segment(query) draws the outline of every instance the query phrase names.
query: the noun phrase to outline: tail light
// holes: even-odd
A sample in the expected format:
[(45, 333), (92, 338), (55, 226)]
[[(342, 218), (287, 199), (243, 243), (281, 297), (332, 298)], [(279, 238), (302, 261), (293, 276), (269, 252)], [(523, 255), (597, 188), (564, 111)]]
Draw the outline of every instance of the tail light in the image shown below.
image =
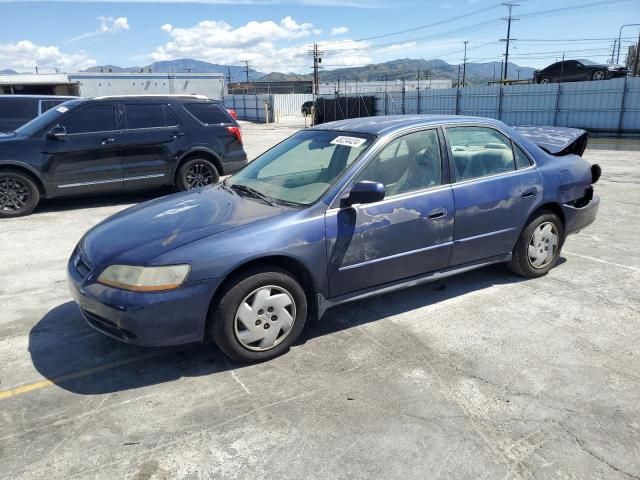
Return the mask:
[(240, 127), (234, 126), (229, 126), (225, 128), (237, 139), (237, 140), (241, 145), (242, 143), (242, 132)]
[(233, 109), (227, 109), (227, 111), (234, 120), (237, 120), (238, 118), (237, 112)]

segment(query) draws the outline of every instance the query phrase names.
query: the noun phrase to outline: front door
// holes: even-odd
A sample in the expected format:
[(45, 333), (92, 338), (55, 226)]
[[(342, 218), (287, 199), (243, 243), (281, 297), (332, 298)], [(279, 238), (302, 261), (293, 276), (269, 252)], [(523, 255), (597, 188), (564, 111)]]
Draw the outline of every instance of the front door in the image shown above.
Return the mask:
[(60, 124), (66, 128), (66, 136), (59, 138), (46, 137), (45, 142), (45, 154), (48, 158), (48, 173), (50, 182), (54, 185), (57, 193), (63, 195), (98, 192), (122, 191), (122, 170), (120, 154), (120, 133), (117, 120), (115, 104), (99, 103), (77, 108), (61, 118)]
[(333, 297), (445, 268), (449, 265), (453, 233), (454, 203), (447, 173), (443, 166), (441, 135), (436, 127), (405, 134), (391, 141), (356, 175), (355, 182), (368, 180), (383, 183), (386, 191), (385, 198), (380, 202), (343, 208), (330, 208), (326, 214), (328, 268), (330, 296)]
[(171, 177), (174, 159), (184, 139), (184, 132), (180, 130), (178, 121), (166, 106), (161, 103), (124, 103), (123, 110), (125, 123), (122, 135), (122, 161), (124, 185), (125, 190), (130, 190), (172, 183)]
[(454, 240), (451, 265), (458, 265), (508, 253), (512, 251), (525, 221), (537, 199), (542, 196), (542, 186), (539, 173), (522, 150), (497, 129), (483, 126), (446, 127), (452, 161), (452, 188), (456, 206)]

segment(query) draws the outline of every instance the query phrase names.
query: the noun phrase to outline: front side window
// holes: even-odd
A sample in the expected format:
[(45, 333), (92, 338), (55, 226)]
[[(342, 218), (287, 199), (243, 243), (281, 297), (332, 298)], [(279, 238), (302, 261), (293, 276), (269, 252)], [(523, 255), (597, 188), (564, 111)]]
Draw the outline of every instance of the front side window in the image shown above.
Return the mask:
[(0, 114), (2, 118), (14, 119), (20, 121), (25, 122), (32, 119), (38, 115), (38, 106), (37, 99), (21, 98), (11, 98), (4, 97), (0, 104)]
[(405, 135), (392, 141), (378, 153), (358, 175), (356, 181), (372, 181), (382, 183), (385, 187), (385, 195), (390, 196), (425, 189), (442, 184), (442, 162), (438, 137), (437, 129), (430, 129)]
[(166, 126), (164, 107), (162, 104), (125, 104), (125, 112), (126, 124), (128, 129), (161, 128)]
[(311, 204), (318, 200), (335, 182), (369, 147), (375, 138), (371, 135), (340, 132), (336, 131), (309, 130), (298, 132), (251, 162), (242, 170), (228, 179), (225, 184), (240, 191), (244, 187), (248, 187), (273, 200), (305, 205)]
[(68, 134), (72, 134), (96, 132), (112, 131), (117, 129), (116, 124), (115, 105), (105, 104), (98, 105), (93, 105), (73, 111), (63, 118), (61, 123), (65, 128)]
[(511, 142), (508, 138), (496, 130), (486, 127), (452, 127), (446, 129), (453, 157), (456, 180), (460, 181), (498, 174), (515, 170), (515, 162)]

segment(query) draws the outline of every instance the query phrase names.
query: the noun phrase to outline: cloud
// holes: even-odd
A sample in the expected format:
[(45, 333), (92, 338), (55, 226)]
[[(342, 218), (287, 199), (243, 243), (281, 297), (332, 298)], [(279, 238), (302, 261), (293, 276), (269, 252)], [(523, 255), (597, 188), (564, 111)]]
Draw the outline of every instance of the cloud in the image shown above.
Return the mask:
[(67, 40), (65, 43), (71, 43), (80, 40), (100, 35), (109, 33), (113, 34), (118, 32), (130, 30), (130, 26), (127, 17), (119, 17), (115, 18), (110, 16), (101, 16), (98, 19), (100, 23), (98, 29), (91, 32), (87, 32)]
[(18, 70), (23, 70), (27, 69), (32, 71), (36, 65), (40, 68), (54, 70), (56, 67), (62, 71), (75, 71), (97, 65), (96, 61), (92, 59), (83, 51), (72, 53), (62, 53), (57, 46), (47, 46), (37, 45), (27, 40), (23, 40), (17, 42), (0, 44), (0, 67), (5, 68), (12, 68)]
[(349, 29), (348, 27), (343, 26), (341, 27), (333, 27), (330, 33), (333, 37), (334, 36), (340, 35), (348, 33)]
[(223, 21), (208, 20), (202, 21), (191, 27), (180, 28), (170, 24), (161, 25), (161, 30), (169, 35), (170, 41), (156, 48), (151, 57), (154, 61), (169, 60), (180, 58), (198, 58), (214, 63), (235, 64), (247, 60), (251, 61), (273, 56), (278, 57), (274, 60), (276, 64), (286, 64), (295, 58), (299, 61), (301, 56), (306, 56), (308, 46), (278, 49), (275, 44), (280, 41), (289, 41), (306, 37), (318, 32), (310, 22), (299, 23), (288, 15), (278, 22), (270, 21), (251, 21), (236, 28)]
[(389, 45), (388, 46), (376, 49), (376, 53), (385, 53), (394, 52), (402, 50), (407, 50), (415, 48), (417, 46), (417, 42), (413, 41), (409, 41), (411, 42), (406, 42), (397, 44)]
[[(168, 3), (177, 4), (181, 3), (192, 4), (235, 5), (257, 5), (262, 6), (285, 5), (317, 6), (322, 7), (332, 7), (371, 8), (384, 8), (386, 0), (134, 0), (138, 3)], [(87, 3), (128, 3), (132, 0), (82, 0)], [(37, 2), (41, 1), (50, 2), (63, 2), (76, 3), (80, 0), (22, 0), (26, 2)], [(0, 0), (0, 3), (10, 3), (16, 0)]]

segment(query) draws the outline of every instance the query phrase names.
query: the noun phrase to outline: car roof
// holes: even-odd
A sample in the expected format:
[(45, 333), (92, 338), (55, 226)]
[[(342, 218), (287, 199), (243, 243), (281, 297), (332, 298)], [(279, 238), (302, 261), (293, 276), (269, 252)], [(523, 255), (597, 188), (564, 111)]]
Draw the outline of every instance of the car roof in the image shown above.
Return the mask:
[(101, 96), (87, 98), (87, 100), (102, 101), (129, 101), (133, 100), (148, 101), (200, 101), (205, 101), (219, 103), (219, 100), (210, 99), (203, 95), (155, 94), (150, 94), (146, 95), (123, 95)]
[(410, 128), (422, 126), (461, 123), (478, 123), (501, 126), (502, 124), (496, 120), (488, 118), (467, 116), (449, 115), (393, 115), (385, 116), (367, 117), (330, 122), (311, 127), (312, 130), (335, 130), (349, 132), (379, 135), (385, 135)]
[(7, 94), (3, 95), (0, 95), (0, 99), (15, 98), (43, 99), (72, 99), (79, 98), (81, 97), (73, 96), (51, 95), (41, 95), (13, 94)]

